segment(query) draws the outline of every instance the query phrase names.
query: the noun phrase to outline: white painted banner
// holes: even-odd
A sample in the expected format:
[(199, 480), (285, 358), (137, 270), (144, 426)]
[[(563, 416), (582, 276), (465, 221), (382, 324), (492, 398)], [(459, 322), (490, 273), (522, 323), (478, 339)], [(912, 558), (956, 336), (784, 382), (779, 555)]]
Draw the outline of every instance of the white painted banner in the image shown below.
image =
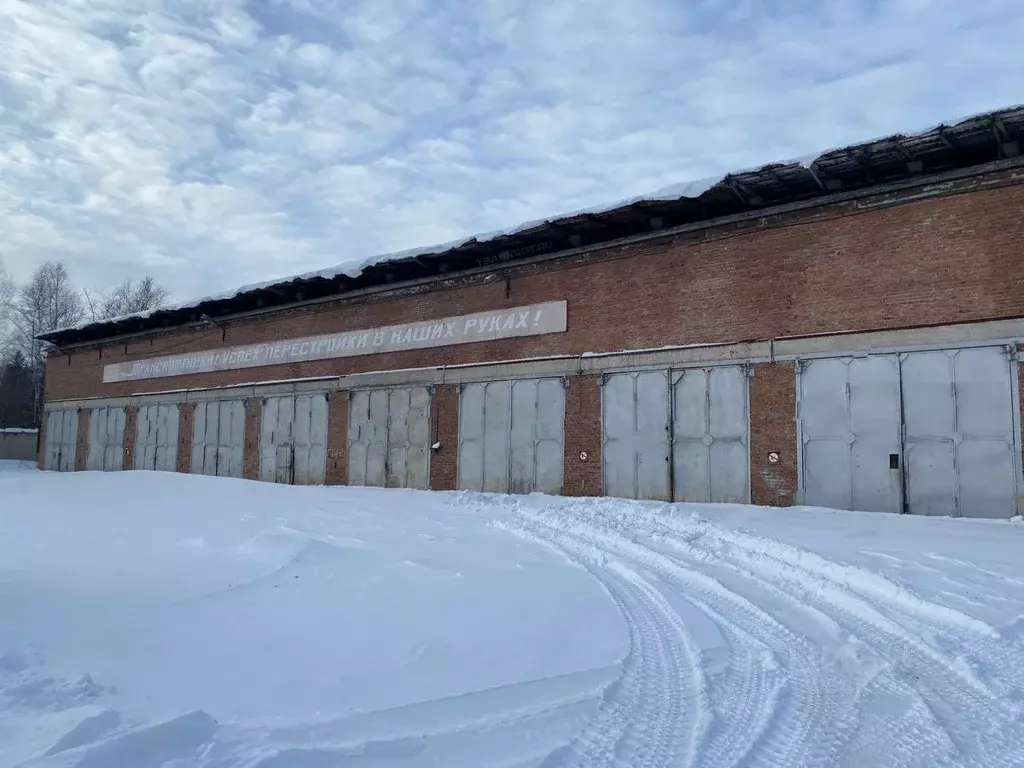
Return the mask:
[(165, 377), (393, 352), (414, 349), (471, 343), (481, 341), (564, 332), (567, 327), (567, 305), (565, 300), (426, 321), (280, 341), (270, 342), (105, 365), (103, 377), (104, 383)]

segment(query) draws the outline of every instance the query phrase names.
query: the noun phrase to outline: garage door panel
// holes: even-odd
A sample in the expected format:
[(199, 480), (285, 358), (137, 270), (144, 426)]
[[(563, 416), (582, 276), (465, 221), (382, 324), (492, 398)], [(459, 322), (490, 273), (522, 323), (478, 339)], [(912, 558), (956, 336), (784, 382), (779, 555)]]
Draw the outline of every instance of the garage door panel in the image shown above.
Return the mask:
[(889, 456), (893, 453), (899, 455), (899, 441), (887, 442), (871, 442), (865, 438), (859, 438), (850, 448), (851, 494), (850, 508), (855, 510), (897, 513), (901, 512), (901, 478), (898, 470), (890, 469)]
[(550, 439), (538, 442), (536, 449), (536, 481), (533, 491), (546, 494), (561, 494), (563, 486), (563, 474), (564, 450), (562, 441)]
[(668, 372), (657, 371), (638, 374), (636, 378), (636, 433), (647, 443), (654, 446), (667, 446), (668, 400)]
[(1001, 349), (984, 348), (961, 350), (954, 358), (958, 431), (965, 436), (983, 438), (999, 438), (1012, 441), (1012, 387), (1007, 356)]
[(44, 470), (66, 472), (75, 470), (75, 461), (77, 449), (78, 413), (76, 409), (62, 409), (49, 412), (46, 419), (46, 441), (44, 459)]
[(953, 442), (936, 442), (908, 443), (906, 449), (907, 475), (907, 498), (909, 510), (914, 514), (933, 516), (952, 516), (956, 514), (957, 482)]
[(123, 469), (123, 437), (126, 419), (126, 412), (124, 408), (98, 408), (90, 410), (89, 441), (86, 468), (92, 471), (117, 471)]
[(525, 379), (463, 385), (460, 402), (459, 488), (500, 493), (531, 493), (536, 491), (554, 493), (561, 492), (563, 456), (564, 390), (559, 379)]
[(904, 416), (908, 437), (940, 437), (952, 434), (955, 430), (955, 412), (953, 402), (953, 371), (951, 356), (944, 351), (916, 353), (905, 355), (902, 365), (902, 382), (904, 394)]
[[(708, 431), (715, 439), (746, 440), (748, 430), (747, 407), (748, 385), (749, 380), (746, 371), (742, 368), (730, 366), (710, 369), (708, 376), (709, 398)], [(747, 459), (741, 463), (745, 475)]]
[(280, 398), (268, 398), (263, 402), (260, 442), (260, 479), (265, 482), (278, 482), (277, 469), (279, 465), (279, 456), (278, 439), (280, 403)]
[(850, 413), (849, 420), (851, 431), (861, 439), (871, 440), (873, 436), (890, 435), (894, 443), (887, 445), (896, 451), (900, 425), (900, 392), (898, 360), (895, 356), (874, 356), (866, 358), (851, 359), (849, 366)]
[[(403, 387), (391, 389), (357, 390), (350, 393), (349, 442), (349, 484), (399, 488), (427, 488), (429, 484), (430, 392), (427, 387)], [(326, 457), (326, 444), (323, 451)]]
[(509, 382), (490, 382), (485, 387), (483, 473), (483, 488), (485, 492), (503, 493), (508, 492), (508, 471), (510, 456), (509, 433), (511, 422)]
[(850, 491), (851, 478), (850, 473), (849, 447), (844, 440), (808, 440), (804, 445), (803, 458), (804, 503), (813, 506), (819, 506), (840, 509), (849, 509), (853, 506)]
[(213, 401), (198, 404), (195, 408), (190, 473), (241, 478), (243, 474), (245, 407), (243, 401)]
[[(324, 483), (326, 472), (327, 395), (323, 394), (289, 395), (264, 399), (261, 432), (261, 479), (279, 483), (306, 485)], [(360, 432), (361, 426), (350, 421), (350, 431)], [(353, 417), (358, 415), (353, 408)]]
[(800, 376), (800, 407), (803, 435), (810, 438), (842, 438), (848, 429), (847, 382), (847, 364), (842, 360), (825, 359), (806, 362)]
[(710, 502), (712, 492), (710, 480), (711, 466), (711, 454), (708, 447), (699, 441), (677, 442), (673, 447), (674, 464), (675, 500), (679, 501), (697, 503)]
[[(430, 453), (428, 436), (421, 442), (413, 442), (409, 447), (406, 458), (407, 487), (418, 489), (429, 489), (429, 463)], [(422, 422), (426, 423), (425, 417)]]
[(484, 425), (485, 383), (465, 384), (461, 389), (459, 411), (460, 444), (458, 465), (459, 487), (466, 490), (482, 491), (484, 480)]
[(539, 380), (537, 387), (537, 407), (536, 428), (538, 440), (546, 440), (557, 441), (560, 447), (563, 441), (564, 425), (564, 408), (565, 386), (561, 380), (553, 379)]
[(674, 500), (691, 502), (725, 502), (749, 500), (748, 459), (746, 448), (748, 427), (747, 412), (748, 377), (744, 368), (736, 366), (723, 366), (707, 369), (690, 369), (676, 373), (673, 388), (672, 476)]
[(1009, 518), (1016, 514), (1015, 498), (1008, 490), (1007, 478), (1012, 478), (1015, 472), (1014, 449), (1002, 440), (975, 440), (964, 442), (959, 448), (957, 459), (960, 479), (960, 497), (959, 514), (965, 517), (996, 518)]
[(734, 441), (716, 441), (710, 448), (711, 479), (710, 500), (717, 503), (745, 503), (749, 501), (748, 452), (745, 442)]
[(637, 373), (612, 374), (606, 378), (602, 401), (604, 432), (604, 462), (605, 494), (618, 497), (668, 500), (670, 496), (669, 395), (669, 380), (667, 371), (650, 371)]
[(676, 438), (688, 438), (700, 440), (709, 433), (707, 398), (708, 398), (708, 378), (705, 370), (694, 370), (680, 373), (674, 387), (675, 404), (674, 413), (675, 420), (674, 427)]
[(901, 453), (900, 418), (899, 361), (894, 355), (874, 355), (865, 357), (815, 360), (803, 364), (799, 376), (802, 483), (802, 502), (809, 505), (865, 511), (899, 511), (902, 507), (901, 469), (891, 465), (891, 455)]
[[(622, 439), (631, 439), (634, 433), (636, 425), (635, 390), (635, 380), (631, 374), (615, 374), (607, 377), (604, 382), (602, 395), (603, 405), (603, 430), (606, 441), (613, 442)], [(631, 451), (633, 446), (629, 445), (626, 451)]]
[(175, 404), (142, 406), (138, 410), (135, 454), (133, 458), (133, 470), (176, 471), (177, 464), (179, 409)]

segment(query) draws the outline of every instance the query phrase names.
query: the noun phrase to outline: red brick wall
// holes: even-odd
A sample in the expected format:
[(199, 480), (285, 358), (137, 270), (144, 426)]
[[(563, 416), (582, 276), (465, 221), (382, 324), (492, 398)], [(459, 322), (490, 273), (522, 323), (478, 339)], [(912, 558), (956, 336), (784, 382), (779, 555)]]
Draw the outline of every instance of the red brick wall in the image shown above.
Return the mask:
[(134, 468), (134, 457), (137, 433), (138, 407), (128, 407), (126, 410), (125, 426), (123, 435), (122, 468), (127, 470)]
[(177, 462), (177, 471), (183, 473), (190, 472), (191, 448), (194, 422), (195, 404), (181, 404), (179, 411), (178, 447)]
[[(602, 429), (600, 376), (577, 376), (569, 378), (569, 385), (566, 391), (564, 449), (564, 473), (563, 494), (571, 496), (600, 496), (603, 491), (602, 462)], [(587, 459), (581, 459), (581, 452), (587, 453)]]
[(263, 401), (259, 398), (250, 398), (245, 401), (245, 426), (244, 449), (243, 478), (254, 480), (259, 479), (260, 463), (260, 435)]
[[(795, 214), (770, 216), (747, 223), (593, 253), (564, 264), (524, 266), (513, 271), (507, 296), (504, 281), (427, 289), (403, 296), (301, 310), (291, 314), (230, 324), (223, 342), (220, 330), (186, 332), (114, 346), (74, 354), (70, 367), (66, 358), (51, 358), (47, 373), (47, 398), (53, 400), (92, 396), (119, 396), (137, 392), (345, 373), (706, 342), (723, 342), (862, 329), (882, 329), (1024, 315), (1024, 266), (1020, 243), (1024, 241), (1024, 184), (871, 209), (866, 199)], [(178, 353), (386, 325), (559, 299), (568, 300), (568, 333), (393, 353), (104, 385), (101, 380), (104, 364)]]
[[(754, 365), (754, 375), (750, 380), (750, 449), (751, 497), (752, 503), (773, 506), (788, 506), (794, 503), (797, 486), (796, 375), (795, 363), (769, 363)], [(769, 453), (778, 453), (778, 463), (772, 464), (768, 459)]]
[(331, 393), (328, 405), (328, 447), (326, 485), (345, 485), (348, 481), (347, 452), (349, 405), (349, 392), (343, 390)]
[(89, 432), (91, 416), (91, 410), (83, 408), (78, 411), (78, 431), (76, 440), (75, 461), (75, 471), (83, 471), (86, 469), (89, 447)]
[(44, 412), (42, 416), (38, 434), (39, 438), (37, 441), (37, 468), (41, 470), (45, 469), (46, 441), (48, 413)]
[(435, 388), (431, 404), (431, 444), (440, 443), (440, 448), (432, 451), (430, 459), (430, 489), (435, 490), (455, 490), (458, 486), (457, 464), (458, 460), (458, 416), (459, 388), (455, 385), (442, 385)]

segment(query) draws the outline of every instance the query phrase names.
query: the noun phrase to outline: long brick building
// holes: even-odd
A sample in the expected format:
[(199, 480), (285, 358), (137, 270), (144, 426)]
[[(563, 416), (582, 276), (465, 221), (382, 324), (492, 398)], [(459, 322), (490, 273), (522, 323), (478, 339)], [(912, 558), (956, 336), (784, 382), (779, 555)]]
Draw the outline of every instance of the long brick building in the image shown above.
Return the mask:
[(141, 315), (52, 332), (43, 337), (57, 348), (47, 361), (45, 430), (39, 462), (52, 470), (166, 470), (295, 483), (348, 484), (835, 507), (860, 510), (1006, 518), (1019, 513), (1022, 484), (1018, 350), (1024, 339), (1024, 108), (1012, 108), (929, 130), (830, 151), (808, 162), (777, 164), (619, 204), (378, 260), (361, 269), (307, 274)]

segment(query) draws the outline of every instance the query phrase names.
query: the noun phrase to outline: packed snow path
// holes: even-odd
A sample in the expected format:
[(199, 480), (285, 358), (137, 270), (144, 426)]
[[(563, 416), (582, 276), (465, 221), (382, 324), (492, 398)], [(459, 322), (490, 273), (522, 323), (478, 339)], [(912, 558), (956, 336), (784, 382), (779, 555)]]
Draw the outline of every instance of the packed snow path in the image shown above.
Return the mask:
[[(719, 527), (697, 516), (678, 516), (673, 509), (610, 501), (561, 501), (548, 505), (512, 503), (519, 515), (507, 528), (560, 551), (599, 580), (620, 609), (630, 629), (630, 645), (622, 677), (606, 693), (597, 717), (551, 764), (569, 766), (833, 766), (837, 765), (962, 766), (1024, 765), (1024, 660), (1018, 622), (1006, 632), (949, 606), (932, 603), (869, 571), (840, 564), (775, 540)], [(969, 602), (975, 584), (951, 582)]]
[(930, 520), (858, 513), (351, 489), (307, 489), (152, 473), (56, 475), (23, 470), (0, 473), (0, 766), (291, 768), (435, 766), (439, 768), (656, 768), (672, 766), (1024, 766), (1024, 525), (1009, 522)]

